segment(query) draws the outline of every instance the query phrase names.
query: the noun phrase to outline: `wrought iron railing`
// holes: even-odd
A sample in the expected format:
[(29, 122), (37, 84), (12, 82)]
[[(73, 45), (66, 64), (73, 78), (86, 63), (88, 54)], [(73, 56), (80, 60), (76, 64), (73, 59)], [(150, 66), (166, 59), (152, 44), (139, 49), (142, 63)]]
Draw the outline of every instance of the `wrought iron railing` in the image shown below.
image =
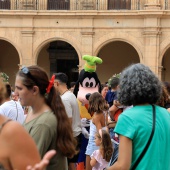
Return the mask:
[[(0, 0), (0, 10), (139, 10), (144, 9), (145, 0)], [(169, 9), (170, 7), (170, 0), (164, 0), (162, 1), (163, 5), (163, 9)]]
[(131, 0), (108, 0), (108, 8), (109, 10), (116, 9), (117, 10), (126, 9), (130, 10), (131, 8)]

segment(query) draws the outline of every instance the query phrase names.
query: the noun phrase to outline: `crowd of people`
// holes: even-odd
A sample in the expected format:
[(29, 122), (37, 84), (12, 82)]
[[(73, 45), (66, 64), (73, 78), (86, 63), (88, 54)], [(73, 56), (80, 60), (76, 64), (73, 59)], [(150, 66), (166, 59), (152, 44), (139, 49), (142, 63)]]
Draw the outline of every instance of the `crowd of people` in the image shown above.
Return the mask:
[[(120, 75), (111, 77), (109, 84), (107, 82), (102, 84), (98, 91), (88, 95), (88, 112), (91, 116), (90, 122), (89, 135), (84, 136), (89, 139), (85, 153), (86, 156), (84, 162), (86, 170), (127, 170), (131, 169), (142, 170), (152, 169), (157, 170), (166, 170), (170, 169), (170, 122), (170, 83), (166, 82), (161, 82), (155, 74), (145, 65), (139, 63), (131, 65), (123, 70)], [(81, 119), (79, 106), (74, 92), (75, 81), (70, 89), (68, 87), (68, 76), (64, 73), (54, 73), (50, 81), (45, 70), (38, 66), (30, 66), (21, 68), (16, 75), (15, 86), (13, 93), (11, 87), (8, 83), (3, 83), (2, 79), (0, 83), (0, 169), (14, 169), (21, 170), (25, 169), (30, 170), (63, 170), (76, 170), (79, 162), (80, 154), (83, 143), (82, 138), (84, 134), (82, 123), (85, 119)], [(28, 112), (24, 113), (24, 109), (29, 107)]]

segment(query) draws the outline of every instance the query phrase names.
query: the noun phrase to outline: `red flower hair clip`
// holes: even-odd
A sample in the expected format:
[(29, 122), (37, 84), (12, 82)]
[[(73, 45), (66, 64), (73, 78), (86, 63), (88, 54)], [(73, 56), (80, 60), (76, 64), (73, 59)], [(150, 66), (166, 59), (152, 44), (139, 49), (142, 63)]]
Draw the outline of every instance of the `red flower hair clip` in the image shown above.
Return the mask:
[(55, 75), (53, 75), (50, 80), (49, 83), (48, 88), (47, 86), (46, 93), (48, 94), (53, 86), (54, 85)]

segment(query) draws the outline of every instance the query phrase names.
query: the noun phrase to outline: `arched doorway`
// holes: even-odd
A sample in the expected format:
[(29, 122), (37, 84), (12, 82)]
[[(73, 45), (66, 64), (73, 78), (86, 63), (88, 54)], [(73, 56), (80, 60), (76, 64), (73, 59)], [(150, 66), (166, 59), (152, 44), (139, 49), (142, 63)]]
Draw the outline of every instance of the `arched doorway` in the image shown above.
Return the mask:
[(0, 72), (5, 72), (9, 77), (9, 82), (14, 88), (15, 81), (15, 77), (17, 72), (19, 68), (18, 64), (20, 63), (19, 59), (19, 55), (15, 47), (10, 43), (4, 40), (0, 40), (0, 49), (1, 53), (0, 62)]
[(103, 61), (104, 62), (100, 65), (98, 65), (97, 72), (101, 82), (107, 82), (108, 80), (112, 75), (120, 73), (124, 68), (131, 64), (140, 62), (139, 56), (137, 52), (133, 46), (125, 42), (121, 41), (114, 41), (112, 42), (111, 42), (102, 47), (99, 52), (98, 55)]
[(72, 45), (64, 41), (55, 41), (51, 42), (44, 47), (43, 48), (40, 52), (38, 56), (38, 59), (37, 64), (45, 69), (49, 74), (50, 77), (53, 73), (59, 72), (63, 72), (67, 75), (69, 79), (68, 86), (70, 85), (70, 82), (77, 81), (79, 73), (78, 68), (79, 62), (78, 55), (76, 51)]
[(169, 68), (170, 62), (170, 48), (168, 48), (163, 57), (162, 62), (162, 67), (163, 65), (162, 70), (162, 77), (161, 75), (162, 81), (169, 81), (170, 83), (170, 66)]

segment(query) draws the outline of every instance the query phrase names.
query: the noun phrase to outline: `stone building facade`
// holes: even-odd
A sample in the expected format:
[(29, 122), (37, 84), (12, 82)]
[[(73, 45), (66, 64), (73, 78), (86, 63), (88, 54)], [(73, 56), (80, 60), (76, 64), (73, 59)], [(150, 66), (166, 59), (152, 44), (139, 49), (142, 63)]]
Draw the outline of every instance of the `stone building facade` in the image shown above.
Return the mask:
[(81, 57), (86, 54), (97, 56), (103, 59), (103, 63), (98, 65), (97, 72), (101, 81), (106, 82), (113, 74), (122, 72), (120, 71), (130, 64), (139, 62), (147, 65), (164, 81), (170, 81), (170, 0), (50, 0), (0, 0), (0, 7), (0, 71), (5, 72), (9, 75), (11, 84), (14, 84), (15, 75), (20, 66), (39, 65), (43, 67), (50, 76), (54, 72), (66, 72), (69, 76), (71, 81), (75, 81), (78, 75), (78, 71), (82, 69), (84, 62)]

